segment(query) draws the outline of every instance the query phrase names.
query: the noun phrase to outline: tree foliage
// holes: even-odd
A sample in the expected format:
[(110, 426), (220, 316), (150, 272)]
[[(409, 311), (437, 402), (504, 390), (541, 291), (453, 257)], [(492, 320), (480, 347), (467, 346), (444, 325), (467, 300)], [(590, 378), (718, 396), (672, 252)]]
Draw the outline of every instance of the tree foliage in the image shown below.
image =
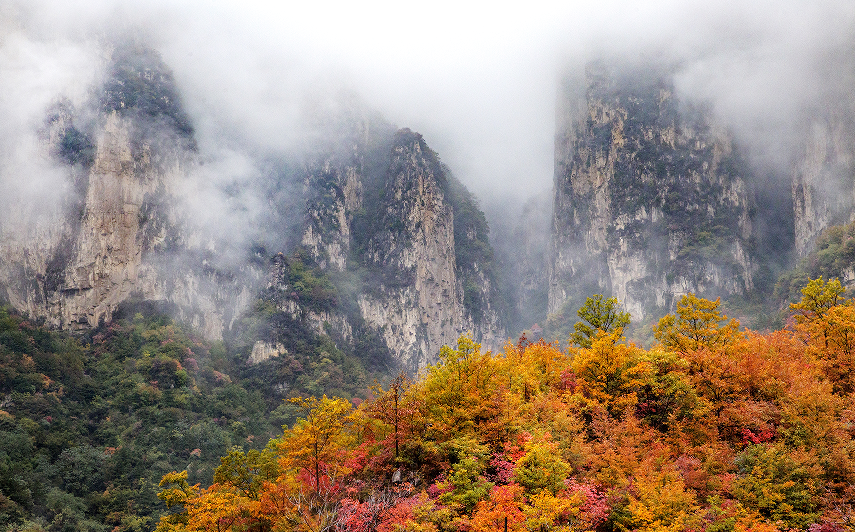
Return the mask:
[(630, 314), (619, 310), (619, 303), (616, 297), (606, 299), (601, 295), (597, 294), (587, 298), (585, 303), (577, 312), (578, 316), (584, 321), (576, 323), (570, 338), (571, 343), (583, 347), (590, 348), (593, 340), (598, 332), (609, 333), (616, 332), (621, 334), (623, 330), (630, 322)]
[(737, 339), (739, 324), (734, 320), (727, 321), (727, 317), (719, 313), (720, 300), (712, 301), (697, 297), (693, 292), (682, 297), (677, 306), (677, 314), (668, 314), (660, 320), (654, 331), (654, 335), (665, 347), (685, 354), (703, 347), (711, 349), (726, 346)]
[[(739, 330), (718, 311), (718, 303), (689, 296), (660, 331), (660, 344), (647, 350), (626, 341), (618, 330), (594, 334), (590, 347), (521, 342), (492, 353), (467, 336), (442, 351), (439, 361), (412, 378), (403, 375), (373, 389), (363, 402), (319, 395), (282, 403), (300, 416), (272, 438), (252, 442), (253, 420), (265, 416), (247, 403), (225, 403), (242, 395), (227, 378), (220, 353), (206, 351), (168, 322), (139, 320), (129, 335), (97, 338), (89, 348), (22, 322), (9, 314), (0, 315), (0, 350), (4, 401), (0, 415), (0, 509), (4, 528), (40, 530), (149, 530), (157, 523), (161, 531), (401, 531), (507, 530), (780, 530), (844, 531), (853, 529), (855, 458), (851, 349), (853, 304), (826, 283), (814, 282), (790, 329), (761, 333)], [(226, 424), (219, 432), (180, 407), (184, 404), (206, 405), (206, 397), (220, 397), (212, 406)], [(114, 394), (135, 410), (104, 399), (88, 379), (112, 374)], [(98, 407), (95, 425), (75, 425), (72, 418), (85, 411), (72, 404), (71, 397)], [(208, 455), (223, 457), (202, 477), (202, 458)], [(116, 418), (141, 424), (117, 433)], [(220, 390), (212, 396), (196, 396), (194, 388)], [(87, 426), (102, 440), (81, 440)], [(88, 359), (85, 349), (95, 349), (99, 356)]]
[[(847, 378), (828, 364), (834, 354), (845, 352), (850, 303), (844, 300), (813, 313), (794, 329), (767, 333), (743, 332), (718, 312), (718, 303), (687, 295), (675, 316), (660, 328), (661, 345), (646, 350), (627, 342), (617, 330), (594, 334), (590, 347), (561, 348), (544, 342), (507, 344), (500, 353), (485, 352), (470, 337), (461, 337), (455, 347), (444, 347), (439, 361), (412, 380), (401, 376), (354, 409), (345, 401), (327, 398), (300, 400), (307, 414), (270, 443), (277, 477), (265, 476), (262, 468), (234, 467), (234, 452), (223, 458), (223, 467), (252, 475), (257, 481), (222, 483), (189, 494), (187, 530), (195, 530), (193, 522), (215, 523), (229, 530), (449, 531), (626, 530), (852, 530), (855, 495), (855, 445), (852, 436), (852, 393), (841, 384)], [(829, 351), (811, 323), (819, 320), (828, 324)], [(258, 495), (235, 486), (260, 486)], [(192, 511), (207, 511), (209, 516), (195, 520)], [(272, 502), (253, 506), (253, 498)]]

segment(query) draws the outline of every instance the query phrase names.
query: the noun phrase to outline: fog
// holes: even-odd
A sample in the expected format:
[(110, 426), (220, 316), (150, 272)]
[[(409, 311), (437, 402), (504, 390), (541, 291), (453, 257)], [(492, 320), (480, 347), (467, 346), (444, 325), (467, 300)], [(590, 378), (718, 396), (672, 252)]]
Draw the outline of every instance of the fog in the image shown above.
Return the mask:
[[(788, 158), (804, 125), (804, 113), (854, 96), (852, 45), (855, 32), (855, 3), (838, 1), (773, 1), (533, 2), (511, 8), (462, 6), (448, 2), (282, 3), (257, 1), (225, 2), (156, 0), (134, 5), (116, 0), (90, 0), (81, 5), (55, 0), (13, 0), (0, 6), (0, 154), (3, 158), (3, 187), (9, 187), (14, 165), (31, 159), (35, 131), (50, 103), (62, 96), (80, 107), (96, 83), (112, 42), (129, 37), (151, 44), (174, 71), (183, 102), (192, 119), (202, 156), (208, 160), (204, 182), (244, 180), (254, 172), (252, 153), (293, 148), (305, 137), (305, 101), (341, 90), (352, 91), (396, 125), (418, 131), (480, 200), (494, 220), (504, 212), (516, 212), (526, 199), (551, 188), (557, 87), (562, 78), (578, 79), (586, 62), (596, 57), (660, 60), (675, 65), (677, 87), (683, 97), (704, 99), (750, 148), (757, 162), (775, 165)], [(239, 198), (242, 212), (251, 213), (259, 199)], [(39, 180), (27, 180), (27, 187), (39, 189)], [(41, 171), (38, 179), (50, 181), (50, 172)]]

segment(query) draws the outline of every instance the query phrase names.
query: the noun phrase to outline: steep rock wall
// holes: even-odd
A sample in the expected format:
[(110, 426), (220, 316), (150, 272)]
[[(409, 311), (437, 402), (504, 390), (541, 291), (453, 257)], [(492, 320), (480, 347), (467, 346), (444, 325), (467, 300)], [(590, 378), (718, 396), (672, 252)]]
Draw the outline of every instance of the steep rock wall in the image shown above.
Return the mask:
[(450, 343), (467, 331), (489, 346), (498, 345), (504, 334), (493, 273), (490, 269), (492, 253), (487, 242), (487, 224), (470, 193), (454, 178), (420, 135), (405, 129), (395, 133), (386, 124), (356, 119), (343, 147), (306, 165), (306, 184), (310, 190), (302, 246), (321, 269), (338, 273), (340, 291), (356, 303), (358, 317), (381, 336), (391, 354), (405, 369), (416, 370), (435, 360), (441, 346)]
[(333, 106), (333, 113), (312, 115), (319, 123), (316, 133), (308, 132), (300, 153), (268, 153), (272, 168), (249, 185), (269, 201), (269, 212), (259, 213), (259, 228), (247, 228), (252, 237), (229, 239), (235, 249), (218, 250), (218, 239), (194, 223), (185, 180), (205, 175), (193, 130), (168, 68), (153, 50), (131, 44), (114, 48), (103, 83), (82, 113), (61, 102), (49, 114), (42, 136), (44, 165), (63, 172), (69, 192), (64, 201), (30, 214), (25, 204), (11, 206), (22, 212), (0, 219), (0, 291), (14, 306), (63, 329), (84, 330), (109, 321), (122, 305), (140, 301), (155, 301), (211, 338), (221, 338), (241, 317), (241, 312), (262, 305), (248, 320), (255, 324), (270, 316), (263, 337), (247, 339), (251, 331), (234, 332), (253, 350), (246, 355), (257, 363), (300, 344), (298, 337), (327, 335), (354, 352), (361, 342), (376, 352), (375, 338), (381, 337), (389, 353), (406, 368), (415, 370), (436, 359), (440, 347), (468, 331), (491, 347), (504, 339), (486, 222), (475, 200), (417, 133), (396, 130), (376, 114), (349, 101)]
[(843, 224), (853, 220), (855, 213), (855, 119), (840, 114), (823, 119), (814, 119), (806, 130), (807, 135), (803, 149), (793, 167), (792, 187), (795, 233), (795, 247), (798, 256), (804, 256), (813, 250), (818, 235), (829, 226)]
[(369, 323), (384, 330), (383, 337), (407, 367), (418, 368), (432, 361), (441, 345), (452, 343), (464, 329), (463, 301), (454, 254), (454, 221), (452, 209), (445, 197), (441, 181), (445, 176), (436, 158), (419, 135), (403, 130), (396, 134), (386, 181), (384, 207), (380, 217), (380, 230), (370, 241), (366, 255), (366, 260), (382, 273), (378, 283), (359, 299), (363, 315)]
[(678, 103), (668, 72), (651, 68), (616, 72), (596, 63), (588, 68), (586, 93), (579, 98), (566, 93), (558, 115), (549, 296), (549, 312), (557, 312), (565, 305), (580, 306), (586, 296), (596, 292), (615, 295), (638, 320), (655, 307), (670, 307), (675, 299), (688, 291), (721, 296), (752, 288), (752, 266), (748, 251), (752, 229), (749, 215), (750, 201), (739, 158), (729, 134), (710, 123), (706, 112)]
[[(122, 303), (134, 299), (164, 302), (210, 337), (219, 338), (225, 325), (249, 299), (246, 282), (204, 267), (202, 259), (188, 262), (187, 235), (175, 189), (193, 165), (195, 144), (192, 128), (181, 108), (170, 73), (154, 51), (131, 46), (115, 48), (105, 82), (93, 107), (94, 119), (85, 133), (75, 126), (75, 111), (62, 102), (49, 112), (43, 136), (44, 159), (67, 175), (69, 193), (53, 212), (10, 218), (0, 234), (0, 285), (11, 304), (58, 327), (75, 330), (90, 328), (109, 320)], [(37, 205), (20, 205), (21, 210), (39, 210)]]

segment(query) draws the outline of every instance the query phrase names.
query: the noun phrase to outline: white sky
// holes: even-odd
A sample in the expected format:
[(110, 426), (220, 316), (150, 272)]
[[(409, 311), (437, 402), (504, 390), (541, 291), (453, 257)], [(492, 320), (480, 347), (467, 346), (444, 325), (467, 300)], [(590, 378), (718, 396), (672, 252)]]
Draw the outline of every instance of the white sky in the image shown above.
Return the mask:
[[(524, 199), (534, 191), (549, 189), (552, 181), (554, 114), (558, 72), (563, 68), (578, 68), (598, 53), (663, 55), (683, 62), (679, 87), (713, 102), (715, 109), (749, 137), (765, 136), (764, 131), (782, 129), (800, 106), (839, 80), (850, 81), (854, 73), (834, 71), (838, 55), (851, 56), (855, 22), (855, 2), (847, 0), (694, 0), (519, 2), (505, 8), (496, 2), (296, 2), (175, 0), (125, 1), (8, 0), (7, 8), (0, 0), (0, 37), (22, 31), (33, 41), (55, 41), (71, 45), (131, 30), (148, 36), (174, 70), (203, 144), (227, 128), (240, 129), (245, 137), (270, 147), (289, 142), (302, 91), (328, 79), (352, 87), (396, 125), (418, 130), (464, 183), (487, 203), (497, 196)], [(842, 57), (846, 69), (854, 62)]]

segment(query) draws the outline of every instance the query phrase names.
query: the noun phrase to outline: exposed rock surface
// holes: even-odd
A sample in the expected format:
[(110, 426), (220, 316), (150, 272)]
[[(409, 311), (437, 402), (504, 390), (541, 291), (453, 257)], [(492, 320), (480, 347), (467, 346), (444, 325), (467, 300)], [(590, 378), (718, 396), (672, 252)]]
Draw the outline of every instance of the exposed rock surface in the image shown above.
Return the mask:
[(270, 359), (287, 353), (287, 349), (280, 343), (273, 344), (259, 340), (258, 339), (253, 346), (251, 353), (247, 362), (250, 364), (257, 364)]
[(189, 261), (175, 189), (194, 162), (193, 130), (182, 110), (169, 71), (152, 50), (130, 46), (115, 49), (108, 76), (97, 103), (96, 117), (86, 133), (74, 127), (74, 110), (62, 102), (49, 114), (43, 135), (45, 156), (65, 164), (70, 192), (55, 212), (9, 216), (0, 236), (0, 286), (13, 306), (65, 329), (90, 328), (109, 321), (121, 303), (134, 299), (165, 302), (210, 337), (218, 338), (237, 310), (249, 300), (246, 283), (205, 267), (201, 259)]
[(807, 136), (803, 150), (794, 165), (792, 187), (795, 227), (795, 247), (798, 255), (804, 256), (813, 250), (816, 239), (823, 230), (832, 225), (843, 224), (853, 220), (855, 215), (855, 120), (841, 113), (830, 118), (814, 119), (806, 130)]
[[(469, 192), (454, 178), (418, 133), (398, 131), (373, 113), (349, 100), (328, 115), (317, 114), (322, 123), (302, 154), (273, 154), (287, 168), (258, 178), (269, 182), (251, 184), (267, 195), (270, 212), (260, 215), (270, 232), (256, 245), (255, 256), (224, 261), (212, 239), (193, 233), (200, 228), (191, 222), (182, 184), (203, 165), (189, 117), (184, 112), (171, 73), (153, 50), (130, 45), (114, 49), (106, 78), (84, 114), (62, 101), (50, 111), (42, 135), (45, 164), (64, 171), (69, 192), (61, 203), (30, 213), (24, 203), (0, 228), (0, 291), (12, 305), (63, 329), (88, 329), (110, 321), (122, 304), (138, 300), (158, 302), (211, 338), (221, 338), (248, 308), (269, 320), (247, 341), (249, 362), (256, 365), (300, 346), (305, 335), (328, 336), (353, 351), (379, 337), (396, 362), (413, 371), (436, 359), (440, 347), (468, 331), (491, 346), (504, 339), (485, 220)], [(291, 194), (294, 183), (302, 183), (302, 193)], [(77, 124), (79, 114), (87, 117), (85, 125)], [(290, 233), (297, 227), (296, 245)]]
[(355, 133), (343, 156), (340, 152), (308, 166), (308, 182), (316, 193), (308, 202), (308, 222), (301, 242), (323, 270), (351, 272), (356, 289), (351, 291), (357, 302), (359, 318), (378, 333), (390, 351), (404, 367), (414, 371), (435, 360), (441, 345), (453, 343), (460, 334), (469, 332), (490, 347), (503, 340), (504, 330), (497, 307), (495, 282), (490, 267), (491, 253), (487, 242), (486, 223), (469, 193), (458, 183), (421, 136), (406, 129), (394, 133), (386, 125), (362, 121), (354, 124)]
[(384, 189), (385, 197), (379, 217), (379, 231), (369, 240), (365, 259), (375, 269), (383, 273), (367, 293), (360, 296), (359, 305), (363, 315), (369, 323), (383, 331), (382, 336), (393, 352), (401, 353), (405, 365), (412, 368), (421, 367), (432, 361), (443, 344), (451, 344), (471, 323), (465, 322), (462, 290), (455, 261), (454, 220), (453, 212), (443, 190), (442, 182), (447, 179), (435, 155), (428, 149), (421, 136), (406, 130), (396, 133)]
[(615, 295), (638, 320), (655, 307), (670, 307), (675, 299), (688, 292), (723, 295), (743, 292), (752, 288), (752, 264), (748, 252), (752, 226), (749, 214), (750, 201), (741, 160), (728, 133), (709, 121), (708, 114), (677, 102), (668, 72), (654, 69), (614, 71), (597, 64), (588, 67), (586, 92), (581, 98), (566, 94), (558, 117), (549, 298), (549, 312), (556, 312), (566, 303), (578, 309), (586, 296), (597, 292)]

